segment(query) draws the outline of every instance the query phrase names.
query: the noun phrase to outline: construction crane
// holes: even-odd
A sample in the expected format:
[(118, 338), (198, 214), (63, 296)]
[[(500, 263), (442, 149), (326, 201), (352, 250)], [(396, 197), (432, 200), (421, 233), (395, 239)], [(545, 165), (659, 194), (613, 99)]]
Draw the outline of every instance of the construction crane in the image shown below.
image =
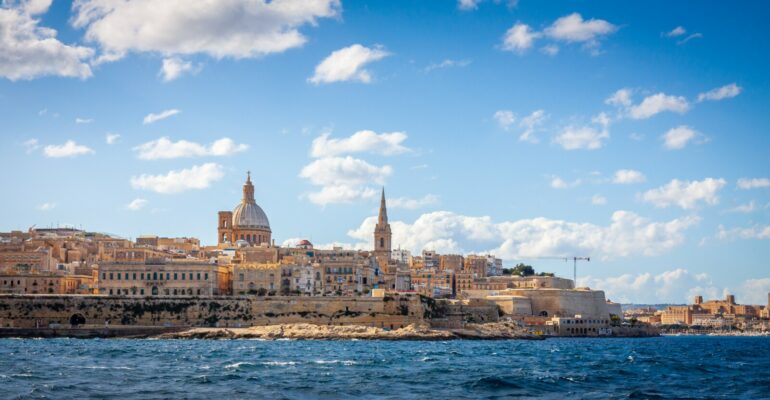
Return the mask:
[(590, 262), (590, 256), (582, 257), (578, 256), (566, 257), (562, 257), (554, 256), (552, 257), (533, 257), (536, 259), (552, 259), (563, 260), (567, 262), (571, 260), (573, 261), (573, 283), (576, 289), (577, 285), (576, 273), (577, 267), (577, 261), (585, 261)]

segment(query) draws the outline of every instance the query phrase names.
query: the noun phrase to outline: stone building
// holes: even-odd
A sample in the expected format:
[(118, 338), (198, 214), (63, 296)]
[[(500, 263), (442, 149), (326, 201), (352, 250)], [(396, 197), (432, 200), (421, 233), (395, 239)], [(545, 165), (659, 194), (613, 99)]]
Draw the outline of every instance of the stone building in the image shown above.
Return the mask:
[(277, 263), (248, 263), (244, 264), (233, 264), (232, 284), (234, 295), (277, 295), (280, 288), (281, 270), (281, 264)]
[(176, 261), (164, 259), (149, 259), (144, 262), (104, 263), (99, 264), (98, 286), (100, 294), (131, 296), (218, 296), (231, 294), (231, 270), (226, 266), (199, 261)]
[(270, 244), (272, 239), (270, 225), (267, 216), (260, 206), (256, 202), (254, 196), (254, 187), (250, 179), (250, 173), (248, 173), (246, 182), (243, 186), (243, 197), (240, 203), (232, 211), (220, 211), (218, 214), (218, 242), (220, 245), (225, 244), (233, 244), (239, 241), (244, 241), (252, 245), (266, 244)]
[(8, 271), (0, 273), (0, 293), (7, 294), (89, 294), (93, 293), (94, 281), (93, 276), (87, 275), (67, 275), (48, 272), (37, 273), (35, 272), (23, 272), (13, 273)]
[(383, 187), (381, 195), (381, 199), (378, 217), (378, 221), (373, 232), (374, 238), (374, 255), (379, 265), (381, 270), (387, 270), (391, 256), (391, 246), (392, 234), (390, 225), (388, 221), (385, 196)]

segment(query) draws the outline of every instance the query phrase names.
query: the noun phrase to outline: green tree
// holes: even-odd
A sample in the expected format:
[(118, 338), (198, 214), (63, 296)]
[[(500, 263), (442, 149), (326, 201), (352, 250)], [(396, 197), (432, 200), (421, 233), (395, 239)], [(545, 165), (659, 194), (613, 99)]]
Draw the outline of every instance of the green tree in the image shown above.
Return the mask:
[(525, 276), (531, 276), (535, 274), (535, 270), (532, 266), (523, 264), (524, 263), (519, 263), (512, 269), (511, 273), (512, 275)]

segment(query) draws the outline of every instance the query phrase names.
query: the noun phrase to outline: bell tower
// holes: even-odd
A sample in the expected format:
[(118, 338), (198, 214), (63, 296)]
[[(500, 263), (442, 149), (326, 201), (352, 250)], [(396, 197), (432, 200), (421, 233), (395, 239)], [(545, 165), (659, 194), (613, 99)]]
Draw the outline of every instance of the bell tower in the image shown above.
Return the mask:
[(391, 256), (391, 241), (392, 235), (390, 226), (388, 220), (384, 190), (384, 187), (382, 191), (378, 219), (374, 232), (374, 253), (376, 258), (382, 267), (386, 267)]

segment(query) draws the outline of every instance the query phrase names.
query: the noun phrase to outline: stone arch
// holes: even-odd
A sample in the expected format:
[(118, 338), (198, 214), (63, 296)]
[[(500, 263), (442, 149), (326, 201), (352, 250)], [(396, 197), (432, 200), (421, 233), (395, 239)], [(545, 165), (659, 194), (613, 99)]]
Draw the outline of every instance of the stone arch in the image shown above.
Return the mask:
[(81, 314), (77, 313), (71, 316), (69, 320), (69, 323), (74, 326), (83, 325), (86, 323), (85, 317)]
[(546, 317), (548, 316), (548, 312), (544, 310), (543, 312), (542, 310), (539, 314), (539, 316)]

